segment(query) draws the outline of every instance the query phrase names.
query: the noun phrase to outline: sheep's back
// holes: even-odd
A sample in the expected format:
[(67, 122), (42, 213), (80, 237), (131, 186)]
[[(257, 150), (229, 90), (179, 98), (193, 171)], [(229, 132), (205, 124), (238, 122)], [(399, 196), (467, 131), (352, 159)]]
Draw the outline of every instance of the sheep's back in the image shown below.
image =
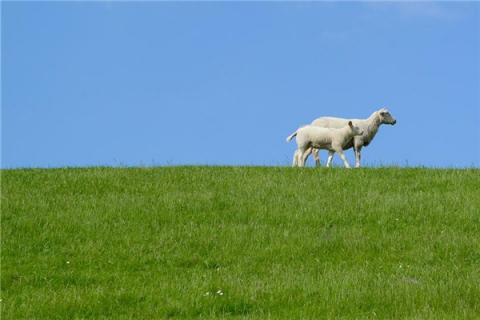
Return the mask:
[(347, 119), (332, 117), (322, 117), (315, 119), (312, 123), (312, 125), (320, 127), (329, 128), (341, 128), (347, 125), (349, 120)]
[(299, 139), (304, 142), (309, 141), (314, 145), (318, 147), (322, 146), (323, 147), (331, 145), (333, 138), (333, 136), (335, 133), (334, 129), (315, 126), (307, 126), (300, 129), (297, 134), (297, 140)]

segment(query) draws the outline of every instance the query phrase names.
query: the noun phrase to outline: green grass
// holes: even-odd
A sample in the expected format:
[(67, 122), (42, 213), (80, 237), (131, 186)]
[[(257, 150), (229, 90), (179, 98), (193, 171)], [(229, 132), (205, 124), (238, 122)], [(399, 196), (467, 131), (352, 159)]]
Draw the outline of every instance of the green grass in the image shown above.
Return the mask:
[(480, 170), (379, 168), (354, 170), (233, 167), (172, 167), (168, 168), (120, 168), (3, 170), (1, 199), (2, 221), (1, 309), (3, 319), (160, 319), (164, 318), (315, 319), (480, 319)]

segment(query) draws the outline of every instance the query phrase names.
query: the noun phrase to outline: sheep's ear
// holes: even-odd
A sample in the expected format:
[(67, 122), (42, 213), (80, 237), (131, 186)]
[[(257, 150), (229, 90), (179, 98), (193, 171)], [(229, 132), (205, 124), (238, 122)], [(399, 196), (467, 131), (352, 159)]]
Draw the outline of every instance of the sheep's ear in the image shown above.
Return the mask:
[(348, 124), (350, 127), (353, 127), (352, 121), (349, 121)]

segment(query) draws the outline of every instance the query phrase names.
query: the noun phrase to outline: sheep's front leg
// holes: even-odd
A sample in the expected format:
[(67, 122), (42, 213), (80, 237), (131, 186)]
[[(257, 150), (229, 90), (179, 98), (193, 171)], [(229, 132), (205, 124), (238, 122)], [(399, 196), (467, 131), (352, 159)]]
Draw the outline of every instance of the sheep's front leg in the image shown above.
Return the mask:
[(354, 148), (355, 154), (355, 167), (358, 168), (360, 167), (361, 151), (361, 146), (357, 146)]
[(334, 153), (333, 151), (329, 151), (328, 153), (328, 157), (326, 166), (329, 167), (330, 167), (330, 166), (332, 162)]
[(345, 157), (343, 150), (337, 150), (337, 151), (339, 155), (343, 161), (346, 168), (350, 168), (350, 166), (348, 162)]
[(312, 154), (313, 152), (313, 156), (315, 160), (315, 164), (318, 168), (319, 167), (321, 166), (319, 154), (319, 149), (313, 149)]

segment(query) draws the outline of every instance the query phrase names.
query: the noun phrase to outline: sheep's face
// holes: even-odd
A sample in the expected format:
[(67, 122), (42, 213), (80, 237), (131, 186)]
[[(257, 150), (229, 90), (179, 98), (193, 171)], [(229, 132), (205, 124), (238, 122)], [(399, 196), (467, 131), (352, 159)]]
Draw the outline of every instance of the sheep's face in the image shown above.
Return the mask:
[(386, 124), (395, 125), (396, 121), (396, 119), (392, 117), (392, 116), (388, 110), (389, 109), (383, 108), (378, 111), (378, 113), (382, 124)]
[(352, 121), (348, 121), (350, 122), (348, 124), (354, 136), (362, 135), (363, 134), (363, 130), (359, 129), (361, 128), (357, 126), (352, 123)]

